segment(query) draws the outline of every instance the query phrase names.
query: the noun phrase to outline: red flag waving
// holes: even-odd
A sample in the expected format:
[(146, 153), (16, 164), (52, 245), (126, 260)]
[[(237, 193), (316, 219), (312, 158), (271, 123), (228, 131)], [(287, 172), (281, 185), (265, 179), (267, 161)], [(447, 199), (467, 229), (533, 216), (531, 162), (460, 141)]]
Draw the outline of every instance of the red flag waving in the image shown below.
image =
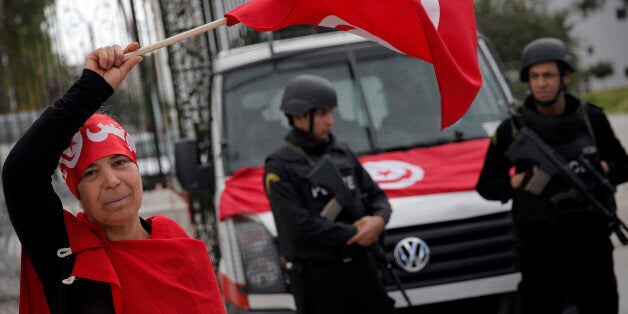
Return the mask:
[(477, 56), (477, 38), (473, 4), (473, 0), (285, 0), (251, 0), (226, 14), (227, 24), (231, 26), (240, 22), (258, 31), (271, 31), (298, 24), (316, 25), (333, 28), (354, 33), (390, 48), (431, 63), (434, 67), (441, 96), (441, 127), (445, 128), (453, 124), (465, 114), (480, 89), (482, 82)]

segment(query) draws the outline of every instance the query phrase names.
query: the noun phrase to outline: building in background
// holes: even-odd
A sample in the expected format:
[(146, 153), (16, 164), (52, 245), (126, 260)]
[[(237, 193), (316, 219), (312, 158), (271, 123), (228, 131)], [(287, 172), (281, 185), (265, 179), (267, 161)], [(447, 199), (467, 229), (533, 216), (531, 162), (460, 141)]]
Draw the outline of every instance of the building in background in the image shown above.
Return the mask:
[[(589, 78), (588, 82), (583, 83), (582, 90), (596, 91), (615, 88), (628, 87), (628, 4), (622, 0), (605, 0), (602, 7), (585, 15), (573, 9), (572, 17), (569, 22), (574, 25), (572, 34), (578, 41), (578, 47), (576, 52), (579, 58), (578, 65), (581, 70), (585, 70), (601, 62), (611, 62), (613, 70), (613, 74), (603, 79), (598, 79), (594, 77)], [(573, 7), (575, 0), (550, 0), (551, 8), (561, 9), (568, 6)]]

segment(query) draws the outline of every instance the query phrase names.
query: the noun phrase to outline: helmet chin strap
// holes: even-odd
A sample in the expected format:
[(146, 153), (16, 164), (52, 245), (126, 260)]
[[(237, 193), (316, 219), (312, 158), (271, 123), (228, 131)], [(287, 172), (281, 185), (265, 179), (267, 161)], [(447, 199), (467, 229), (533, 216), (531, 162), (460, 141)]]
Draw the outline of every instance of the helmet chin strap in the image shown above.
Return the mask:
[(537, 99), (533, 96), (535, 103), (543, 107), (548, 108), (550, 107), (557, 102), (561, 93), (566, 91), (566, 87), (561, 76), (561, 86), (553, 98), (553, 99), (546, 101), (541, 101)]
[(309, 110), (309, 128), (308, 133), (310, 141), (315, 140), (314, 133), (314, 116), (316, 109), (314, 108)]
[(327, 139), (323, 140), (319, 139), (314, 136), (314, 117), (316, 110), (316, 108), (314, 108), (310, 110), (309, 129), (308, 134), (308, 138), (309, 142), (315, 146), (321, 145), (321, 144), (325, 143)]

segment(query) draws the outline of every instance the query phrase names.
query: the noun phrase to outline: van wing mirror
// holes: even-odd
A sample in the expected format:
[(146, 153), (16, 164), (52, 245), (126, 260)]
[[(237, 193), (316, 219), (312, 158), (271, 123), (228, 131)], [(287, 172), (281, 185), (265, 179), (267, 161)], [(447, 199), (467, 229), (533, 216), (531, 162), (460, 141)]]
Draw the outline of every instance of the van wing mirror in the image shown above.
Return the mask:
[(211, 163), (201, 165), (200, 161), (199, 152), (196, 140), (185, 140), (175, 143), (175, 166), (176, 176), (183, 188), (188, 191), (195, 190), (208, 190), (213, 191), (215, 186), (214, 179), (213, 163)]

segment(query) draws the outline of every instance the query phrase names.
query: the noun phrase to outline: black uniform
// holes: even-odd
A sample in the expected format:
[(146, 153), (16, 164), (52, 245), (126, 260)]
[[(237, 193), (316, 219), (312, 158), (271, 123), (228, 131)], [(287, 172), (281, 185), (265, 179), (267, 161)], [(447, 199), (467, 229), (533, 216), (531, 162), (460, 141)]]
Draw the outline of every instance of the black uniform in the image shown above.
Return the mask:
[[(380, 279), (378, 270), (367, 248), (357, 245), (346, 246), (346, 242), (358, 231), (352, 224), (356, 219), (343, 210), (334, 222), (321, 217), (320, 212), (333, 195), (319, 187), (314, 187), (307, 181), (307, 174), (313, 169), (304, 158), (287, 146), (282, 146), (266, 159), (265, 187), (271, 206), (278, 232), (281, 254), (294, 264), (290, 273), (291, 287), (299, 313), (394, 313), (393, 301), (387, 296)], [(308, 145), (308, 133), (295, 128), (286, 136), (285, 140), (303, 149), (309, 158), (316, 163), (324, 154), (329, 154), (334, 164), (340, 171), (345, 182), (356, 198), (364, 204), (363, 209), (365, 215), (379, 215), (387, 222), (391, 213), (391, 208), (383, 191), (375, 184), (346, 144), (336, 141), (332, 134), (329, 141), (319, 142), (315, 146)]]
[[(580, 313), (617, 313), (618, 307), (617, 286), (613, 268), (612, 249), (607, 221), (601, 211), (591, 208), (586, 202), (573, 199), (557, 204), (550, 202), (551, 197), (568, 189), (570, 184), (559, 178), (552, 178), (539, 196), (535, 195), (524, 189), (534, 172), (534, 165), (528, 163), (512, 164), (503, 154), (512, 142), (512, 129), (524, 126), (530, 127), (549, 145), (568, 162), (578, 168), (578, 164), (573, 162), (582, 152), (582, 148), (593, 145), (597, 147), (599, 153), (588, 157), (591, 163), (601, 171), (600, 160), (606, 161), (610, 167), (609, 181), (615, 185), (628, 181), (628, 156), (615, 136), (608, 120), (601, 108), (588, 104), (583, 104), (574, 96), (566, 94), (566, 111), (558, 116), (543, 115), (536, 111), (533, 98), (529, 97), (514, 117), (503, 122), (498, 128), (488, 149), (485, 162), (477, 186), (478, 192), (485, 198), (505, 202), (512, 198), (513, 219), (517, 230), (522, 278), (520, 288), (523, 313), (561, 313), (566, 304), (576, 305)], [(526, 176), (519, 189), (511, 189), (509, 172), (514, 165), (517, 173), (525, 172)], [(614, 208), (614, 195), (596, 188), (593, 193), (608, 206)], [(590, 174), (580, 171), (576, 171), (583, 180), (591, 182)]]

